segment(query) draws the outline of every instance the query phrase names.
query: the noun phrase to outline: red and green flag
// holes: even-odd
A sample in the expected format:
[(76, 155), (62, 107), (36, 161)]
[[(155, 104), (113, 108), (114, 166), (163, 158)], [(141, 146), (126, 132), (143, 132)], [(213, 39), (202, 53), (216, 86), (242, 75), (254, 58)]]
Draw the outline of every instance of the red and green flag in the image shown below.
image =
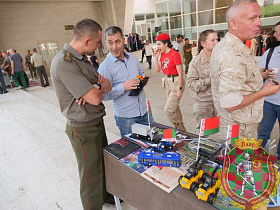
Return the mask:
[(145, 100), (147, 101), (147, 110), (150, 116), (151, 117), (152, 117), (152, 113), (151, 106), (149, 100)]
[(166, 139), (176, 138), (176, 133), (175, 129), (166, 129), (164, 130), (163, 131), (163, 138)]
[(234, 144), (234, 140), (239, 139), (239, 134), (240, 124), (236, 124), (234, 125), (229, 125), (228, 127), (228, 131), (227, 136), (228, 144)]
[(201, 122), (200, 132), (200, 136), (205, 136), (214, 134), (218, 132), (219, 132), (220, 120), (220, 116), (216, 116), (218, 117), (210, 118), (202, 119)]

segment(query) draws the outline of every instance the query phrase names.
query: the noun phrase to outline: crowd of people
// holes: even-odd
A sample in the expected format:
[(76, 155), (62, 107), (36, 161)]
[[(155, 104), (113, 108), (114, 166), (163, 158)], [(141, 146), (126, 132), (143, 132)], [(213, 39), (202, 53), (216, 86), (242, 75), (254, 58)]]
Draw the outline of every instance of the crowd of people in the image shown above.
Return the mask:
[[(164, 33), (160, 34), (155, 38), (157, 49), (153, 50), (148, 41), (142, 42), (132, 38), (133, 42), (128, 41), (129, 37), (123, 35), (122, 30), (116, 26), (109, 27), (105, 31), (105, 40), (109, 52), (106, 58), (95, 70), (85, 54), (92, 54), (100, 45), (102, 30), (101, 26), (93, 20), (85, 19), (78, 22), (74, 28), (74, 36), (70, 44), (65, 44), (64, 49), (57, 54), (52, 63), (51, 70), (52, 81), (59, 101), (61, 112), (67, 118), (66, 132), (70, 140), (77, 159), (80, 177), (80, 190), (81, 198), (84, 209), (102, 209), (102, 203), (113, 203), (113, 196), (106, 192), (102, 148), (108, 144), (103, 121), (105, 110), (102, 100), (112, 100), (115, 121), (120, 131), (121, 136), (131, 133), (131, 126), (135, 123), (148, 124), (148, 116), (145, 92), (141, 91), (138, 96), (129, 96), (130, 91), (137, 88), (139, 81), (135, 77), (139, 75), (146, 77), (138, 59), (127, 50), (128, 46), (135, 51), (135, 44), (145, 51), (147, 59), (151, 69), (151, 57), (155, 57), (155, 72), (163, 72), (165, 76), (162, 87), (166, 90), (167, 99), (164, 111), (173, 126), (180, 130), (186, 130), (179, 104), (185, 89), (184, 73), (186, 73), (186, 85), (194, 99), (193, 112), (197, 122), (196, 128), (199, 132), (201, 119), (213, 117), (218, 115), (221, 117), (220, 130), (218, 140), (225, 141), (227, 126), (240, 123), (240, 138), (262, 138), (265, 147), (276, 119), (279, 115), (279, 95), (280, 85), (271, 79), (280, 80), (275, 68), (279, 68), (279, 55), (280, 47), (276, 47), (272, 53), (271, 60), (267, 62), (268, 54), (272, 48), (267, 50), (258, 66), (255, 61), (252, 52), (243, 42), (253, 39), (257, 34), (261, 25), (260, 17), (261, 11), (257, 1), (236, 0), (227, 9), (228, 31), (224, 38), (220, 41), (216, 31), (212, 30), (203, 31), (199, 36), (198, 45), (198, 54), (193, 58), (188, 54), (196, 44), (190, 44), (188, 39), (179, 34), (177, 48), (173, 49), (169, 35)], [(275, 38), (280, 42), (280, 21), (275, 26)], [(97, 62), (97, 57), (91, 56), (92, 63)], [(186, 69), (183, 71), (183, 58), (185, 58)], [(261, 127), (258, 132), (259, 122)], [(154, 122), (153, 118), (149, 121)]]
[(30, 72), (31, 79), (35, 80), (38, 74), (42, 87), (49, 86), (48, 78), (45, 67), (46, 63), (43, 59), (42, 55), (38, 54), (36, 48), (33, 48), (33, 55), (28, 48), (25, 58), (25, 62), (21, 55), (17, 53), (15, 49), (10, 49), (6, 51), (0, 51), (0, 71), (1, 69), (0, 76), (0, 94), (8, 93), (5, 81), (4, 80), (4, 76), (7, 75), (9, 80), (8, 83), (12, 87), (13, 85), (17, 87), (21, 87), (25, 92), (29, 84), (29, 79), (26, 73), (25, 74), (25, 69), (28, 69)]
[(275, 35), (275, 30), (271, 30), (273, 31), (271, 32), (266, 35), (264, 35), (264, 31), (261, 31), (259, 35), (250, 40), (246, 40), (245, 44), (246, 44), (247, 47), (251, 49), (253, 55), (260, 56), (262, 56), (266, 50), (267, 51), (269, 49), (279, 45), (279, 43), (276, 38)]
[[(155, 71), (164, 73), (163, 87), (166, 92), (167, 100), (163, 111), (176, 129), (186, 131), (179, 103), (182, 97), (186, 86), (194, 99), (193, 112), (196, 122), (196, 131), (199, 132), (201, 119), (213, 117), (219, 115), (221, 119), (218, 140), (225, 141), (227, 130), (227, 126), (240, 123), (240, 131), (239, 138), (258, 138), (263, 139), (263, 147), (266, 147), (276, 120), (280, 115), (280, 104), (279, 95), (280, 85), (276, 81), (280, 82), (280, 77), (277, 73), (280, 66), (280, 46), (276, 46), (280, 39), (280, 22), (275, 24), (275, 32), (265, 41), (267, 48), (258, 66), (253, 57), (263, 48), (258, 49), (257, 40), (255, 52), (252, 48), (253, 42), (250, 47), (246, 46), (246, 40), (253, 40), (257, 37), (261, 24), (260, 17), (262, 12), (256, 0), (236, 0), (229, 5), (226, 15), (228, 24), (228, 31), (221, 42), (215, 30), (206, 30), (200, 33), (196, 56), (192, 57), (192, 50), (197, 46), (194, 41), (191, 45), (189, 40), (182, 35), (178, 35), (172, 46), (169, 34), (161, 33), (155, 38), (156, 44), (156, 51), (147, 40), (141, 40), (141, 36), (135, 33), (124, 35), (121, 28), (114, 26), (108, 27), (105, 31), (105, 41), (109, 52), (104, 60), (100, 65), (94, 51), (99, 50), (100, 57), (104, 56), (103, 51), (104, 47), (101, 41), (102, 29), (98, 23), (90, 19), (82, 19), (75, 25), (73, 38), (54, 58), (51, 65), (51, 78), (58, 99), (61, 112), (67, 119), (66, 132), (70, 141), (77, 159), (80, 182), (80, 193), (83, 209), (102, 209), (103, 203), (114, 203), (113, 196), (106, 191), (103, 156), (102, 148), (108, 144), (103, 119), (105, 115), (105, 107), (101, 101), (106, 100), (112, 100), (115, 122), (119, 129), (121, 136), (131, 133), (131, 125), (138, 123), (147, 125), (154, 122), (153, 117), (149, 119), (145, 93), (143, 89), (138, 96), (129, 96), (130, 91), (136, 89), (139, 83), (135, 76), (146, 77), (141, 64), (145, 54), (150, 70), (152, 66), (152, 56), (155, 60)], [(21, 56), (13, 49), (0, 54), (1, 69), (6, 72), (14, 81), (17, 86), (22, 85), (24, 91), (27, 87), (23, 68), (28, 68), (33, 79), (39, 76), (43, 88), (49, 85), (43, 59), (35, 47), (32, 55), (28, 49), (24, 62)], [(142, 49), (142, 59), (140, 62), (131, 52)], [(3, 86), (1, 77), (2, 94), (8, 92)], [(280, 161), (280, 147), (278, 147), (278, 158)]]

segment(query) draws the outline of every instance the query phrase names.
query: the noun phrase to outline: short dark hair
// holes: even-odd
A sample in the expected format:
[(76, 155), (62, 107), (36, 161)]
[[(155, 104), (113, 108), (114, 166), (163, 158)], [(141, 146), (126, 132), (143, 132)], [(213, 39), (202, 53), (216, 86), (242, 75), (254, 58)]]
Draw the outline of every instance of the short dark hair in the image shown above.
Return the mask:
[(35, 48), (33, 48), (33, 52), (36, 52), (38, 50)]
[(177, 37), (177, 38), (181, 38), (180, 37), (184, 39), (184, 36), (179, 34)]
[(185, 42), (187, 40), (189, 40), (189, 38), (185, 38)]
[(276, 23), (275, 26), (275, 27), (279, 25), (280, 25), (280, 21)]
[(100, 25), (98, 23), (91, 19), (86, 18), (77, 22), (74, 28), (74, 38), (76, 39), (80, 39), (85, 35), (93, 36), (96, 37), (99, 31), (102, 31), (102, 29)]
[(121, 33), (120, 34), (122, 38), (124, 36), (121, 28), (120, 28), (116, 26), (112, 26), (110, 27), (105, 30), (105, 37), (109, 36), (113, 36), (117, 33)]

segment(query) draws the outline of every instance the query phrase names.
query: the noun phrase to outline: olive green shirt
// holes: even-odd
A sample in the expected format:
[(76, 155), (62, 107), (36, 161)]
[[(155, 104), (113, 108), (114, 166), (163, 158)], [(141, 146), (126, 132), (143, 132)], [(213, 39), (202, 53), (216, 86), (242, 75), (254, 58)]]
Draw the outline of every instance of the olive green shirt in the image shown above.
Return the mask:
[(59, 52), (55, 57), (52, 62), (51, 67), (51, 77), (59, 102), (61, 111), (63, 115), (67, 118), (67, 122), (70, 126), (75, 127), (82, 127), (95, 125), (99, 123), (102, 119), (105, 114), (105, 108), (102, 102), (97, 106), (87, 103), (84, 105), (79, 105), (75, 100), (82, 97), (86, 93), (93, 88), (92, 84), (96, 84), (98, 79), (98, 74), (89, 61), (86, 55), (81, 55), (73, 48), (69, 45), (65, 43), (64, 49)]

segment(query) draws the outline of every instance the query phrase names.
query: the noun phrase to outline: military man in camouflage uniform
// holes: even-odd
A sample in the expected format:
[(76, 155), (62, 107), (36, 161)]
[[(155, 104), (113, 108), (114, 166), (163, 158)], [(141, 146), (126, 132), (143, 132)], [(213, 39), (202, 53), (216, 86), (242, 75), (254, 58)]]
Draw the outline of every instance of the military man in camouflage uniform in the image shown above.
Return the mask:
[(211, 77), (211, 85), (214, 104), (221, 118), (219, 137), (221, 141), (226, 140), (227, 126), (240, 123), (240, 133), (239, 138), (258, 138), (257, 131), (258, 125), (262, 118), (263, 104), (263, 97), (269, 95), (277, 93), (280, 89), (280, 85), (273, 85), (271, 79), (264, 87), (262, 77), (259, 69), (249, 48), (242, 43), (253, 38), (258, 34), (261, 23), (260, 18), (261, 14), (261, 10), (256, 0), (235, 0), (228, 8), (226, 15), (229, 28), (225, 38), (217, 44), (213, 51), (211, 58), (211, 64), (212, 68), (210, 73)]
[(191, 63), (192, 58), (192, 54), (191, 52), (193, 45), (189, 44), (189, 40), (187, 37), (185, 40), (185, 44), (183, 48), (184, 53), (185, 65), (185, 74), (189, 73), (188, 72), (189, 66), (190, 61)]
[(37, 76), (36, 71), (34, 66), (31, 62), (31, 58), (32, 54), (31, 55), (29, 48), (27, 51), (27, 55), (25, 57), (25, 62), (26, 68), (28, 68), (30, 72), (30, 74), (32, 78), (32, 79), (36, 79)]

